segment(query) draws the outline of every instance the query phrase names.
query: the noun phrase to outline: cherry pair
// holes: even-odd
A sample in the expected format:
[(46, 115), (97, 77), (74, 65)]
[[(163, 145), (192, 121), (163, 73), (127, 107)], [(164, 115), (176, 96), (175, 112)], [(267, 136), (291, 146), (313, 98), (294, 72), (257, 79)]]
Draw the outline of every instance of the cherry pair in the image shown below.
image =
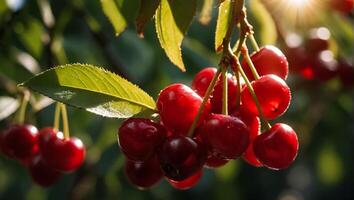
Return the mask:
[(42, 186), (49, 186), (57, 182), (62, 172), (69, 172), (77, 169), (82, 163), (84, 158), (85, 150), (83, 143), (79, 139), (75, 138), (64, 139), (62, 133), (50, 128), (45, 128), (39, 131), (33, 125), (14, 125), (11, 126), (1, 134), (0, 146), (3, 154), (10, 158), (18, 160), (28, 168), (32, 178), (36, 183)]

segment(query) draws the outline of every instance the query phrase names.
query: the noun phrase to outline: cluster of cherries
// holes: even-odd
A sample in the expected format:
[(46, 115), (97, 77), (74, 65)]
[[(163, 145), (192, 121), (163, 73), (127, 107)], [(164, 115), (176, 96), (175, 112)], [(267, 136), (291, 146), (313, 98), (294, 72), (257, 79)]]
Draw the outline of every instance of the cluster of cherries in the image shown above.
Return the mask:
[[(160, 119), (156, 122), (149, 119), (137, 118), (130, 118), (123, 122), (119, 129), (118, 136), (119, 145), (126, 158), (125, 169), (126, 176), (131, 183), (141, 189), (149, 188), (156, 184), (164, 177), (175, 189), (187, 189), (193, 187), (201, 179), (203, 167), (212, 168), (221, 167), (229, 161), (241, 157), (252, 166), (259, 167), (263, 166), (275, 170), (286, 168), (293, 162), (297, 155), (298, 149), (298, 141), (296, 133), (290, 126), (280, 123), (270, 126), (267, 121), (275, 119), (282, 115), (288, 108), (291, 98), (291, 91), (285, 82), (288, 72), (288, 63), (286, 58), (280, 50), (273, 46), (265, 46), (251, 55), (251, 59), (260, 77), (255, 78), (246, 62), (242, 62), (242, 67), (251, 83), (253, 91), (246, 87), (243, 81), (239, 81), (243, 90), (238, 89), (237, 79), (227, 72), (228, 92), (228, 115), (222, 114), (223, 79), (219, 78), (203, 110), (198, 113), (209, 86), (217, 72), (215, 68), (206, 68), (202, 70), (195, 76), (191, 88), (182, 84), (173, 84), (160, 91), (157, 102), (157, 107)], [(261, 134), (261, 120), (267, 123), (269, 127)], [(191, 135), (189, 132), (192, 124), (196, 124), (196, 128)], [(252, 94), (256, 94), (257, 100), (256, 102)]]
[(287, 37), (287, 46), (285, 49), (285, 53), (289, 59), (289, 63), (291, 67), (291, 69), (298, 73), (305, 78), (311, 80), (317, 80), (323, 82), (328, 81), (336, 77), (338, 77), (344, 87), (354, 87), (354, 66), (350, 65), (344, 58), (335, 59), (333, 52), (329, 49), (329, 45), (330, 33), (328, 29), (324, 27), (318, 27), (310, 30), (308, 36), (303, 44), (299, 36), (292, 34)]
[(57, 182), (63, 173), (71, 172), (79, 168), (83, 162), (85, 155), (85, 149), (84, 145), (80, 139), (72, 137), (73, 138), (64, 138), (63, 133), (52, 128), (44, 128), (38, 131), (36, 127), (32, 125), (13, 125), (0, 133), (0, 150), (6, 157), (17, 160), (27, 168), (34, 182), (41, 186), (46, 187), (50, 186)]

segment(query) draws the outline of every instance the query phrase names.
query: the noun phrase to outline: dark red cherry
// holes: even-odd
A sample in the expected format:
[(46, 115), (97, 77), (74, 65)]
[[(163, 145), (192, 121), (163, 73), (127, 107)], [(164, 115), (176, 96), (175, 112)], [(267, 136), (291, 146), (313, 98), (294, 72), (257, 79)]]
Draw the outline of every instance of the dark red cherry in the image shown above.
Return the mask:
[[(160, 117), (162, 122), (166, 128), (175, 134), (187, 134), (188, 131), (200, 107), (202, 102), (202, 98), (190, 88), (182, 84), (172, 84), (161, 91), (158, 98), (157, 102), (157, 106)], [(207, 104), (199, 120), (197, 126), (209, 115), (210, 111), (210, 106), (211, 105)]]
[[(276, 75), (285, 80), (287, 77), (289, 69), (288, 68), (288, 63), (287, 59), (283, 53), (282, 54), (281, 50), (274, 46), (270, 45), (265, 45), (267, 46), (262, 47), (259, 51), (252, 53), (251, 58), (252, 61), (260, 77), (261, 76), (269, 74), (273, 74)], [(242, 66), (246, 74), (250, 81), (255, 80), (255, 79), (249, 66), (245, 58), (242, 62)]]
[(338, 62), (334, 59), (333, 54), (330, 50), (325, 50), (327, 51), (321, 51), (317, 56), (309, 58), (309, 62), (313, 69), (314, 78), (318, 80), (325, 81), (329, 80), (333, 78), (337, 75), (338, 71)]
[(192, 139), (188, 137), (180, 135), (173, 135), (165, 140), (160, 150), (159, 155), (162, 170), (167, 178), (172, 180), (179, 181), (183, 180), (189, 177), (201, 169), (205, 162), (206, 156), (206, 151), (203, 145), (198, 141)]
[(198, 183), (202, 176), (202, 171), (199, 171), (197, 172), (191, 176), (181, 181), (176, 181), (168, 179), (167, 180), (170, 184), (171, 185), (176, 189), (181, 190), (185, 190), (189, 189), (193, 187)]
[(150, 158), (154, 153), (157, 147), (162, 143), (165, 138), (167, 134), (165, 128), (161, 125), (152, 121), (152, 120), (140, 118), (131, 118), (123, 122), (123, 123), (119, 129), (118, 135), (120, 148), (127, 158), (134, 161), (144, 161)]
[(289, 63), (289, 68), (291, 71), (298, 72), (302, 69), (307, 66), (307, 55), (304, 48), (300, 47), (286, 47), (284, 53), (285, 51), (285, 54)]
[(254, 141), (254, 151), (256, 156), (261, 163), (265, 166), (272, 169), (276, 170), (286, 168), (293, 162), (297, 155), (299, 145), (297, 136), (294, 130), (289, 126), (285, 124), (281, 123), (276, 123), (278, 124), (273, 125), (271, 129), (263, 133), (257, 137)]
[(61, 174), (59, 171), (55, 170), (47, 165), (42, 159), (40, 155), (34, 157), (29, 166), (29, 172), (31, 176), (33, 181), (37, 184), (43, 187), (48, 187), (54, 184), (58, 181), (61, 176)]
[(207, 159), (205, 165), (204, 163), (204, 167), (209, 168), (218, 168), (223, 166), (228, 163), (229, 160), (222, 158), (218, 157), (218, 156), (211, 153), (208, 153)]
[(135, 162), (130, 160), (126, 160), (125, 163), (125, 173), (129, 181), (134, 185), (140, 189), (146, 189), (150, 188), (155, 185), (161, 180), (162, 180), (163, 174), (160, 168), (160, 164), (158, 159), (155, 155), (148, 160), (144, 162)]
[(28, 164), (33, 156), (37, 154), (39, 150), (38, 143), (38, 132), (37, 128), (32, 125), (11, 125), (3, 134), (2, 139), (2, 149), (5, 155), (11, 158), (11, 157), (19, 160), (24, 164)]
[(47, 127), (39, 130), (38, 140), (39, 144), (39, 147), (41, 151), (43, 151), (45, 150), (45, 146), (49, 140), (50, 139), (58, 134), (62, 136), (63, 134), (62, 132), (58, 131), (51, 127)]
[(349, 63), (342, 59), (339, 59), (338, 69), (339, 71), (339, 75), (341, 82), (344, 87), (349, 88), (354, 86), (354, 66), (349, 64)]
[[(291, 98), (291, 94), (290, 89), (287, 85), (284, 80), (274, 75), (266, 75), (261, 77), (257, 80), (251, 83), (259, 102), (265, 118), (270, 119), (275, 119), (281, 115), (287, 110), (290, 103)], [(246, 86), (241, 93), (241, 99), (243, 104), (247, 110), (256, 115), (259, 115), (258, 110), (249, 89)]]
[[(192, 85), (192, 89), (196, 91), (203, 98), (209, 85), (217, 71), (216, 68), (209, 67), (202, 70), (197, 74), (193, 80)], [(215, 86), (210, 99), (211, 107), (211, 111), (214, 113), (221, 113), (222, 107), (222, 94), (223, 82), (221, 77), (219, 77), (219, 79)], [(229, 73), (227, 74), (228, 78), (228, 107), (229, 111), (236, 107), (237, 103), (238, 90), (237, 83), (236, 79), (230, 74)]]
[(348, 14), (349, 13), (353, 10), (354, 6), (354, 0), (331, 0), (330, 3), (331, 3), (331, 7), (340, 12), (344, 14)]
[(259, 118), (255, 115), (249, 112), (245, 109), (243, 105), (241, 105), (238, 109), (234, 111), (231, 115), (237, 117), (245, 123), (245, 124), (248, 128), (250, 132), (250, 143), (247, 149), (243, 155), (242, 156), (243, 160), (244, 160), (248, 163), (253, 166), (258, 167), (262, 166), (262, 165), (257, 159), (254, 153), (253, 148), (253, 142), (256, 137), (260, 134), (260, 122)]
[(70, 172), (75, 170), (79, 168), (83, 162), (85, 155), (85, 149), (84, 145), (80, 139), (74, 137), (68, 138), (64, 138), (62, 133), (58, 132), (57, 134), (51, 136), (47, 141), (42, 147), (41, 151), (44, 161), (51, 167), (59, 171), (64, 172)]
[(212, 114), (209, 119), (205, 121), (200, 130), (203, 140), (207, 145), (210, 151), (213, 155), (217, 155), (219, 158), (230, 159), (235, 159), (242, 155), (247, 148), (249, 144), (249, 130), (246, 126), (240, 119), (235, 117), (218, 114)]
[(315, 28), (310, 30), (309, 33), (309, 37), (306, 43), (306, 51), (312, 55), (315, 55), (322, 51), (327, 50), (329, 47), (329, 43), (330, 33), (328, 29), (324, 27), (318, 27), (320, 28)]

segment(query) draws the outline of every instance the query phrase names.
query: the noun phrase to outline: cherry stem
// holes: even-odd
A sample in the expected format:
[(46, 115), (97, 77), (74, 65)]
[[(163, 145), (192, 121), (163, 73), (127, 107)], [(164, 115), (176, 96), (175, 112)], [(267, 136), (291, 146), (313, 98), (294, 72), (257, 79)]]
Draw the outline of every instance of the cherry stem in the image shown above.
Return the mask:
[(30, 96), (30, 95), (29, 91), (25, 90), (23, 92), (23, 96), (22, 98), (20, 107), (16, 117), (17, 118), (16, 120), (18, 124), (23, 124), (25, 120), (26, 110)]
[(248, 64), (255, 79), (256, 80), (260, 78), (260, 77), (252, 61), (248, 52), (248, 50), (246, 46), (245, 45), (243, 46), (241, 51)]
[(68, 118), (67, 111), (65, 104), (60, 103), (61, 111), (62, 115), (63, 129), (64, 138), (67, 139), (71, 138), (70, 137), (69, 128)]
[(238, 89), (237, 93), (238, 93), (236, 101), (236, 109), (238, 109), (241, 104), (241, 96), (240, 98), (242, 87), (241, 88), (240, 73), (239, 75), (238, 70), (235, 71), (237, 72), (233, 71), (233, 76), (236, 77), (237, 85), (237, 91)]
[(225, 66), (221, 66), (222, 74), (223, 85), (222, 102), (222, 114), (227, 115), (228, 115), (228, 89), (227, 72), (227, 67)]
[(61, 111), (61, 107), (59, 102), (57, 102), (55, 108), (54, 123), (53, 128), (58, 131), (59, 130), (60, 116)]
[(234, 61), (237, 68), (237, 71), (234, 68), (233, 69), (235, 73), (237, 73), (238, 70), (239, 71), (245, 82), (249, 90), (256, 105), (257, 109), (259, 113), (260, 118), (263, 123), (262, 123), (265, 127), (266, 130), (268, 130), (272, 127), (271, 126), (267, 120), (265, 119), (264, 114), (261, 108), (259, 101), (251, 84), (245, 73), (242, 68), (236, 56), (231, 53), (233, 52), (229, 52), (232, 54), (232, 58)]
[(254, 36), (254, 34), (250, 34), (250, 38), (252, 45), (255, 50), (255, 51), (259, 51), (259, 49), (260, 49), (258, 44)]
[(204, 109), (206, 104), (209, 99), (212, 92), (218, 79), (221, 72), (221, 67), (219, 67), (210, 84), (209, 85), (205, 94), (202, 102), (191, 126), (188, 132), (188, 136), (191, 137), (195, 136), (194, 135), (194, 133), (197, 123), (198, 122), (202, 112)]

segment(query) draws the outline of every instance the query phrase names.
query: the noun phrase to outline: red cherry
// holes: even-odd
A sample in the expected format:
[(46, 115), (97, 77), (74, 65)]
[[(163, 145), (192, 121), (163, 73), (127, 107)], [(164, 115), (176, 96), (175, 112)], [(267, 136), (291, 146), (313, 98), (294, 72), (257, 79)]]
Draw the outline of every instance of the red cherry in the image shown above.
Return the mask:
[(126, 160), (125, 163), (125, 173), (129, 181), (140, 189), (146, 189), (150, 188), (155, 185), (162, 179), (163, 175), (163, 174), (160, 168), (159, 161), (156, 156), (154, 156), (148, 160), (144, 162), (135, 162), (130, 160)]
[(167, 180), (170, 184), (171, 185), (176, 189), (181, 190), (185, 190), (189, 189), (193, 187), (198, 183), (202, 176), (202, 171), (199, 171), (197, 172), (191, 176), (181, 181), (176, 181), (168, 179)]
[(299, 145), (297, 136), (294, 130), (289, 126), (285, 124), (281, 123), (277, 123), (269, 130), (263, 133), (257, 137), (254, 141), (254, 151), (256, 156), (261, 163), (265, 166), (271, 169), (275, 169), (276, 170), (286, 168), (294, 161), (297, 155)]
[(340, 79), (343, 86), (349, 88), (354, 86), (354, 66), (349, 64), (349, 63), (342, 59), (340, 59), (339, 62), (338, 66), (339, 74)]
[(51, 136), (43, 146), (41, 146), (41, 151), (44, 161), (51, 167), (59, 171), (66, 172), (70, 172), (75, 170), (80, 167), (83, 162), (85, 155), (85, 149), (84, 145), (80, 139), (74, 137), (70, 138), (64, 138), (61, 132), (59, 132), (56, 134)]
[(35, 156), (31, 162), (29, 166), (29, 172), (31, 176), (33, 181), (37, 184), (43, 187), (48, 187), (54, 184), (58, 181), (61, 176), (61, 174), (59, 171), (55, 170), (47, 165), (42, 159), (41, 156)]
[(150, 158), (154, 154), (155, 150), (163, 141), (167, 135), (166, 131), (163, 126), (148, 119), (136, 118), (131, 118), (125, 121), (124, 121), (119, 130), (118, 136), (119, 140), (119, 144), (122, 151), (128, 159), (135, 161), (144, 161)]
[[(205, 93), (217, 70), (216, 68), (209, 67), (202, 70), (197, 74), (193, 80), (192, 85), (192, 89), (196, 91), (201, 97), (204, 97)], [(222, 94), (223, 82), (220, 76), (219, 79), (214, 88), (214, 90), (211, 95), (210, 101), (211, 105), (211, 111), (214, 113), (221, 113), (222, 107)], [(229, 111), (230, 111), (237, 106), (237, 101), (238, 91), (237, 82), (233, 76), (229, 73), (227, 74), (228, 78), (228, 107)]]
[(293, 71), (298, 72), (302, 69), (307, 66), (307, 55), (303, 47), (286, 47), (285, 50), (285, 54), (289, 63), (289, 69)]
[(344, 14), (348, 14), (349, 13), (353, 10), (354, 6), (354, 1), (352, 0), (331, 0), (331, 3), (330, 1), (332, 8), (333, 8), (338, 11)]
[(11, 158), (12, 157), (19, 160), (24, 164), (28, 164), (33, 156), (37, 154), (39, 150), (38, 143), (38, 132), (37, 128), (32, 125), (13, 125), (3, 133), (2, 138), (2, 149), (5, 155)]
[[(259, 75), (261, 76), (269, 74), (274, 74), (285, 80), (287, 77), (289, 69), (288, 68), (288, 63), (287, 59), (283, 53), (282, 54), (281, 50), (274, 46), (270, 45), (267, 45), (263, 47), (258, 51), (253, 53), (252, 52), (251, 59)], [(255, 80), (251, 70), (245, 58), (242, 62), (242, 66), (246, 74), (250, 81)]]
[(309, 33), (309, 37), (306, 43), (306, 51), (311, 54), (314, 55), (318, 54), (320, 52), (328, 49), (329, 47), (329, 45), (330, 33), (328, 29), (324, 27), (318, 27), (320, 28), (315, 28), (310, 30)]
[(337, 75), (338, 71), (338, 65), (337, 61), (333, 58), (333, 54), (330, 50), (326, 50), (319, 53), (317, 56), (309, 58), (308, 61), (313, 68), (313, 70), (314, 78), (322, 81), (326, 81), (331, 79), (335, 77)]
[[(274, 75), (266, 75), (261, 77), (257, 80), (251, 83), (259, 102), (265, 118), (270, 119), (275, 119), (281, 115), (287, 110), (290, 103), (291, 98), (291, 94), (290, 89), (287, 85), (284, 80)], [(247, 87), (245, 87), (241, 94), (241, 99), (243, 104), (247, 110), (258, 116), (259, 114), (255, 103), (252, 96)]]
[(170, 137), (165, 140), (159, 153), (159, 157), (162, 169), (166, 177), (169, 179), (177, 181), (181, 181), (189, 177), (195, 173), (200, 170), (205, 162), (206, 156), (206, 151), (203, 145), (198, 141), (185, 136), (179, 135), (175, 135)]
[[(197, 113), (202, 102), (202, 98), (190, 88), (182, 84), (172, 84), (161, 91), (158, 98), (157, 102), (157, 106), (161, 119), (161, 120), (166, 128), (175, 134), (187, 134), (188, 131)], [(208, 104), (207, 104), (199, 120), (197, 126), (208, 116), (210, 108)]]
[(218, 168), (223, 166), (228, 163), (229, 160), (222, 158), (221, 158), (216, 155), (211, 154), (213, 153), (209, 153), (207, 157), (206, 164), (205, 162), (204, 167), (209, 168)]
[(231, 115), (232, 116), (238, 117), (239, 119), (243, 121), (248, 128), (250, 132), (250, 143), (247, 149), (243, 155), (242, 156), (243, 160), (244, 160), (248, 163), (253, 166), (258, 167), (262, 166), (262, 165), (257, 159), (254, 153), (253, 148), (253, 142), (256, 137), (260, 134), (260, 122), (259, 118), (255, 115), (249, 112), (245, 109), (243, 105), (241, 105), (238, 109), (234, 111)]
[(209, 119), (205, 121), (200, 130), (203, 139), (209, 148), (212, 154), (216, 155), (220, 158), (229, 159), (235, 159), (242, 155), (247, 148), (249, 144), (249, 130), (246, 126), (240, 119), (235, 117), (218, 114), (213, 114)]
[(58, 131), (51, 127), (47, 127), (39, 130), (38, 138), (39, 146), (39, 147), (41, 151), (45, 151), (45, 146), (49, 140), (53, 137), (54, 137), (58, 134), (62, 136), (63, 134), (62, 132)]

